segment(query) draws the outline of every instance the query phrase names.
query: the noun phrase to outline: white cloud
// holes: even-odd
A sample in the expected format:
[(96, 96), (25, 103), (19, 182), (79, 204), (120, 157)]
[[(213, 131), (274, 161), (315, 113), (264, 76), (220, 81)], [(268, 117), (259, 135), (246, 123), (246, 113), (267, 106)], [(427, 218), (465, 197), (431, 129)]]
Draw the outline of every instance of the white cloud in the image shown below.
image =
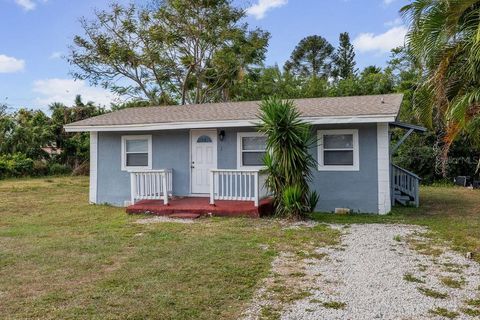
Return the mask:
[(108, 106), (116, 100), (117, 96), (106, 90), (101, 88), (88, 86), (85, 81), (76, 81), (72, 79), (66, 79), (53, 78), (49, 79), (38, 80), (34, 82), (33, 89), (34, 92), (39, 94), (40, 96), (35, 99), (35, 104), (46, 106), (47, 105), (54, 102), (60, 102), (70, 106), (73, 102), (76, 95), (80, 94), (84, 102), (92, 101), (96, 104)]
[(283, 6), (287, 4), (288, 0), (258, 0), (258, 3), (246, 9), (247, 14), (249, 15), (253, 15), (257, 20), (264, 18), (266, 12), (274, 8), (277, 8)]
[(360, 52), (372, 52), (385, 53), (396, 47), (404, 45), (404, 39), (408, 29), (404, 26), (397, 26), (390, 29), (383, 33), (376, 35), (372, 33), (364, 33), (360, 34), (354, 39), (353, 44), (356, 49)]
[(20, 6), (25, 10), (28, 11), (33, 10), (36, 8), (36, 4), (34, 1), (30, 0), (15, 0), (15, 3)]
[(62, 58), (63, 54), (63, 52), (55, 51), (57, 52), (52, 52), (49, 58), (52, 59), (58, 59)]
[(388, 5), (394, 2), (395, 1), (397, 0), (383, 0), (383, 3), (386, 5)]
[(23, 60), (1, 54), (0, 55), (0, 73), (12, 73), (24, 70), (25, 66), (25, 61)]
[(402, 18), (398, 17), (396, 19), (389, 21), (385, 22), (384, 25), (390, 27), (395, 26), (399, 26), (403, 24)]

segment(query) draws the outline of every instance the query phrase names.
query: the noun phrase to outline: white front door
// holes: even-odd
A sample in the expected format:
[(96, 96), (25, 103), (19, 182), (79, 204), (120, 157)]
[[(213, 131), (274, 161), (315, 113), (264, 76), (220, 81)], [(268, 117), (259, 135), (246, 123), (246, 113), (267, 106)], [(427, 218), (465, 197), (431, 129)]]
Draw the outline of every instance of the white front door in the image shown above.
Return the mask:
[(191, 130), (191, 192), (195, 194), (209, 194), (210, 174), (210, 169), (217, 169), (217, 130)]

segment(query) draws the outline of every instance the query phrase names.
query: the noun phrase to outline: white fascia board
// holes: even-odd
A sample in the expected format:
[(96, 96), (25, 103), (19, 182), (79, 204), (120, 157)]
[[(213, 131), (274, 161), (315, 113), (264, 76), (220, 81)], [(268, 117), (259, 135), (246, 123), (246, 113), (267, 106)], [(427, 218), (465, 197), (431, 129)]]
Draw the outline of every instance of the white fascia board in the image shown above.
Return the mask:
[[(191, 122), (159, 123), (147, 124), (115, 125), (91, 126), (65, 126), (64, 128), (66, 132), (88, 132), (95, 131), (99, 132), (104, 131), (143, 131), (164, 130), (187, 129), (218, 128), (241, 127), (255, 127), (259, 121), (258, 119), (254, 119), (250, 120), (238, 120)], [(396, 114), (390, 115), (378, 115), (337, 117), (305, 117), (301, 119), (312, 124), (347, 124), (370, 123), (381, 123), (394, 122), (396, 118)]]

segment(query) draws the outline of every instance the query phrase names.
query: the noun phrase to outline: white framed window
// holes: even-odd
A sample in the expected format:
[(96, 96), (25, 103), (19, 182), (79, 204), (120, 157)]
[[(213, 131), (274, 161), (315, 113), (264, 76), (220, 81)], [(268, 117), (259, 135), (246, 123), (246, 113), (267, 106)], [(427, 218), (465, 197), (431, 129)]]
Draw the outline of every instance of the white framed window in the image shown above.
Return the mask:
[(122, 136), (121, 141), (122, 148), (121, 153), (122, 153), (121, 160), (122, 161), (121, 168), (123, 171), (134, 170), (152, 170), (152, 135), (125, 135), (127, 136)]
[(344, 130), (322, 130), (318, 131), (318, 170), (323, 171), (359, 171), (359, 144), (358, 129), (346, 129)]
[(266, 138), (263, 134), (256, 132), (241, 132), (237, 134), (237, 168), (254, 169), (260, 169), (264, 167), (263, 159), (266, 153)]

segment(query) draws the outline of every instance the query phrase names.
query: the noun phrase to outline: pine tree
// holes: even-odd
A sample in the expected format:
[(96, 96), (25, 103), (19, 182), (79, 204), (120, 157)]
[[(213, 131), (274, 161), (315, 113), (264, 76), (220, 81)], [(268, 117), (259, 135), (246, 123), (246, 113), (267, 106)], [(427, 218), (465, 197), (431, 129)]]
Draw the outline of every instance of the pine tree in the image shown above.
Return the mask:
[(337, 78), (346, 79), (355, 75), (356, 71), (354, 66), (356, 65), (354, 48), (350, 41), (350, 37), (348, 32), (340, 33), (339, 42), (339, 46), (336, 51), (334, 58), (334, 70), (333, 75)]

